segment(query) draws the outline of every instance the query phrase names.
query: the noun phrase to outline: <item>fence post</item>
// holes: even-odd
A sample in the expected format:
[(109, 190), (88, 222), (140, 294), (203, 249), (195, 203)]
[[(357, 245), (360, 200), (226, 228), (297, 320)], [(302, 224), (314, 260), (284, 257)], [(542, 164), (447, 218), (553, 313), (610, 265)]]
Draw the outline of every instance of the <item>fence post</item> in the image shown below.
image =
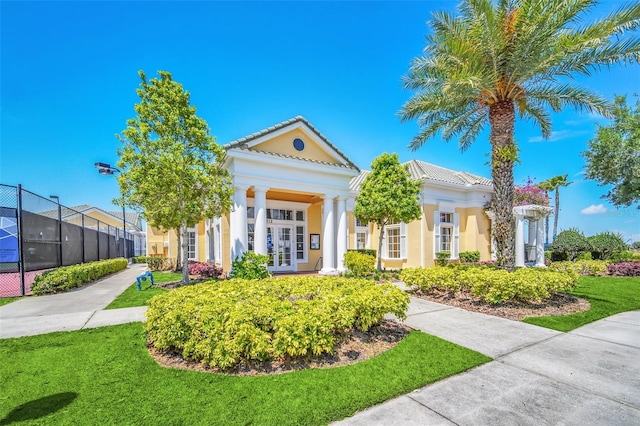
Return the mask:
[(59, 197), (58, 200), (58, 230), (59, 234), (58, 239), (59, 247), (59, 267), (63, 266), (62, 240), (62, 224), (61, 205)]
[(82, 250), (81, 248), (82, 258), (82, 262), (86, 264), (85, 244), (85, 229), (84, 214), (81, 213), (81, 226), (82, 230), (81, 237)]
[(23, 247), (23, 230), (22, 215), (22, 189), (21, 184), (18, 184), (17, 189), (17, 204), (18, 226), (18, 241), (19, 263), (19, 272), (20, 282), (21, 296), (25, 296), (25, 279)]

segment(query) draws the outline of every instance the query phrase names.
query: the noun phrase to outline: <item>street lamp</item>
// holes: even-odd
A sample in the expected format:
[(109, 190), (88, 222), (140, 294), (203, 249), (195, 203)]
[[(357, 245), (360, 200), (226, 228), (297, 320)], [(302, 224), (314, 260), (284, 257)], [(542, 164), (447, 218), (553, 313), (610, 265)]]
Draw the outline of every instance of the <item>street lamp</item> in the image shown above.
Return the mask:
[[(99, 162), (94, 163), (94, 167), (97, 168), (99, 174), (104, 175), (112, 176), (116, 173), (122, 173), (118, 168), (114, 167), (107, 163)], [(123, 201), (122, 209), (123, 215), (123, 257), (127, 259), (127, 254), (126, 225), (125, 206)]]

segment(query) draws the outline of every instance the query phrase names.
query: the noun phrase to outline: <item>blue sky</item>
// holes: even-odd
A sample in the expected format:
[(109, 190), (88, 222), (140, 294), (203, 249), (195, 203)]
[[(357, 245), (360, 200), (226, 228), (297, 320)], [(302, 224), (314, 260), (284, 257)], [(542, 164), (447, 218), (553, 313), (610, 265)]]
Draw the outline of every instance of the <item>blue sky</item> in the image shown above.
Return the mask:
[[(340, 2), (32, 2), (2, 1), (1, 7), (1, 122), (0, 183), (23, 185), (26, 189), (47, 196), (55, 193), (65, 205), (91, 204), (106, 209), (116, 209), (110, 201), (119, 195), (115, 179), (99, 175), (92, 165), (97, 161), (116, 163), (119, 143), (114, 135), (125, 129), (127, 119), (133, 117), (139, 68), (152, 78), (158, 70), (167, 70), (191, 92), (193, 103), (221, 145), (297, 115), (303, 115), (360, 167), (367, 170), (372, 160), (382, 152), (397, 152), (403, 162), (415, 158), (446, 167), (491, 177), (485, 154), (489, 151), (488, 138), (482, 135), (469, 150), (461, 154), (455, 142), (445, 143), (436, 137), (414, 153), (406, 148), (417, 129), (415, 122), (401, 123), (396, 113), (412, 93), (402, 89), (401, 77), (406, 73), (411, 59), (421, 54), (432, 10), (452, 10), (456, 3), (448, 1)], [(606, 230), (620, 232), (629, 240), (640, 241), (640, 210), (629, 208), (617, 210), (601, 197), (607, 190), (583, 178), (584, 161), (579, 155), (604, 119), (568, 110), (553, 116), (553, 137), (542, 141), (540, 131), (526, 122), (517, 123), (516, 136), (521, 152), (521, 163), (515, 169), (516, 184), (523, 183), (529, 176), (539, 181), (567, 172), (573, 184), (561, 190), (560, 230), (576, 226), (589, 235)], [(581, 81), (605, 97), (638, 92), (639, 67), (615, 67)], [(619, 7), (624, 2), (604, 0), (597, 14)]]

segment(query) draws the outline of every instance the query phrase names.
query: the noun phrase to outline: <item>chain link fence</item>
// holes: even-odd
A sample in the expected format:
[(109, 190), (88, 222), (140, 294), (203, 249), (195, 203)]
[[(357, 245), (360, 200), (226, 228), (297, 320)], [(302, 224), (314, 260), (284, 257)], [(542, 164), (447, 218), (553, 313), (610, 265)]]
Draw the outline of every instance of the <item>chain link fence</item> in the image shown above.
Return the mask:
[(30, 294), (31, 285), (38, 274), (53, 268), (104, 259), (120, 257), (131, 257), (134, 252), (134, 237), (122, 228), (112, 226), (48, 199), (15, 186), (0, 184), (0, 297), (24, 296)]

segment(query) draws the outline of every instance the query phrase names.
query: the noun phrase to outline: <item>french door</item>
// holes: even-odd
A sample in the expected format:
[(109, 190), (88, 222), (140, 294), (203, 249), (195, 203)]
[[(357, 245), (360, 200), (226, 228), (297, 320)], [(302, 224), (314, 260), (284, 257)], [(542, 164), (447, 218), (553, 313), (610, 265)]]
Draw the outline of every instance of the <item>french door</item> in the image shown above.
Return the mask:
[(295, 246), (294, 242), (295, 235), (293, 226), (281, 225), (273, 225), (267, 227), (267, 253), (270, 257), (268, 264), (268, 269), (274, 272), (295, 271), (295, 259), (293, 255)]

